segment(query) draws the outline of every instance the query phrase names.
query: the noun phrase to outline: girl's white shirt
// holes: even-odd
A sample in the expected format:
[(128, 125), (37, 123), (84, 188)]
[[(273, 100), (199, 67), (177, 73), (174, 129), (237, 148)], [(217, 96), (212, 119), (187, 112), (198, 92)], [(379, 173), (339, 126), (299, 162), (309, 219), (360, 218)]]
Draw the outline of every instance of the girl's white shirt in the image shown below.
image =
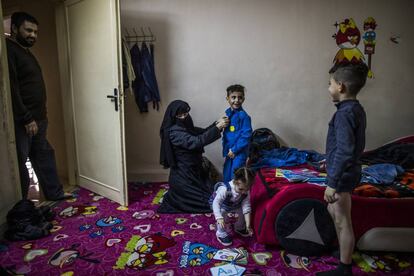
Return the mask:
[[(222, 218), (223, 218), (223, 214), (227, 212), (221, 208), (222, 205), (228, 194), (227, 188), (224, 184), (217, 189), (215, 198), (214, 198), (212, 206), (214, 215), (216, 220)], [(243, 214), (246, 214), (251, 212), (250, 198), (250, 190), (247, 194), (246, 198), (242, 201), (241, 206), (241, 207)], [(242, 196), (242, 194), (235, 191), (235, 187), (233, 183), (233, 179), (229, 182), (231, 189), (231, 199), (229, 199), (233, 202), (237, 202)]]

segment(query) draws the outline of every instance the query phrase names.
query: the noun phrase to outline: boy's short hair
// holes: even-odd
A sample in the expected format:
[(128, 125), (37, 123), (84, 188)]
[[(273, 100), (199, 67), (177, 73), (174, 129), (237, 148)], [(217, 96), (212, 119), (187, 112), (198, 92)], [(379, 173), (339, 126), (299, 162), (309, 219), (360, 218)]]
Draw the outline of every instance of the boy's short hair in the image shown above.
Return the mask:
[(337, 82), (341, 82), (346, 88), (349, 93), (353, 95), (357, 95), (364, 85), (365, 85), (369, 69), (365, 63), (361, 63), (359, 64), (336, 65), (331, 68), (329, 72), (332, 78)]
[(233, 92), (239, 92), (243, 93), (244, 96), (245, 92), (245, 87), (239, 84), (233, 84), (235, 85), (231, 85), (226, 89), (227, 93), (227, 97), (228, 96)]
[(39, 25), (39, 23), (36, 18), (29, 14), (25, 12), (16, 12), (12, 14), (11, 19), (11, 29), (13, 25), (17, 27), (18, 30), (20, 27), (24, 22), (25, 21)]
[(246, 167), (242, 167), (237, 169), (234, 172), (234, 180), (239, 180), (246, 184), (249, 189), (254, 179), (255, 175), (254, 171)]

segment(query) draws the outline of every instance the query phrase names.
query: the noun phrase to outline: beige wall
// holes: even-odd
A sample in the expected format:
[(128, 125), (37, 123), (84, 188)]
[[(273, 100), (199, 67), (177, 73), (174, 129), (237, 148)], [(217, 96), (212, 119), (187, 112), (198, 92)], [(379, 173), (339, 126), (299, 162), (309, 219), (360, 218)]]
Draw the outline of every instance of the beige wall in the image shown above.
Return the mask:
[(59, 71), (58, 63), (56, 34), (55, 13), (54, 9), (55, 5), (52, 0), (38, 0), (34, 1), (28, 0), (3, 0), (2, 4), (4, 16), (9, 15), (15, 11), (24, 11), (33, 15), (39, 22), (39, 29), (38, 40), (36, 44), (32, 49), (41, 66), (47, 89), (47, 104), (49, 124), (48, 133), (48, 138), (55, 150), (56, 157), (59, 176), (65, 184), (68, 180), (68, 175), (65, 138), (64, 134), (63, 125), (62, 99), (61, 97)]
[[(367, 148), (372, 149), (392, 139), (414, 133), (413, 90), (411, 84), (414, 66), (412, 21), (413, 1), (408, 0), (390, 1), (384, 0), (358, 1), (296, 0), (292, 1), (202, 0), (121, 0), (123, 30), (150, 26), (157, 38), (156, 47), (156, 69), (163, 105), (159, 112), (151, 110), (148, 114), (138, 114), (132, 95), (126, 101), (127, 161), (129, 172), (156, 172), (159, 168), (159, 126), (166, 107), (172, 99), (182, 99), (189, 102), (192, 108), (191, 114), (197, 126), (206, 126), (221, 115), (227, 106), (225, 100), (225, 89), (229, 84), (240, 83), (247, 87), (245, 108), (252, 118), (254, 128), (269, 127), (289, 146), (324, 151), (327, 124), (335, 110), (328, 93), (328, 71), (338, 49), (332, 36), (335, 31), (333, 23), (351, 16), (357, 23), (362, 33), (362, 20), (372, 15), (378, 22), (376, 52), (372, 60), (375, 79), (368, 81), (366, 87), (359, 97), (367, 112), (368, 121), (367, 136)], [(217, 142), (206, 148), (206, 154), (218, 166), (222, 167), (221, 143)], [(393, 44), (389, 39), (392, 34), (401, 35), (401, 44)]]

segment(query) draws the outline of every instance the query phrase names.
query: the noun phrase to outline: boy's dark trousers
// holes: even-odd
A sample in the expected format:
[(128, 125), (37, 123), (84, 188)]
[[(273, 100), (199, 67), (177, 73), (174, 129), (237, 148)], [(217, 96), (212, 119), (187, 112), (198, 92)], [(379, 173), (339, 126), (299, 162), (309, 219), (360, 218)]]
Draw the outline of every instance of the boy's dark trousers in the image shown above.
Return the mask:
[(48, 142), (46, 137), (48, 122), (46, 119), (41, 121), (36, 121), (38, 128), (38, 133), (34, 136), (30, 137), (26, 132), (25, 126), (21, 123), (15, 123), (15, 135), (18, 161), (22, 192), (22, 198), (27, 199), (30, 182), (29, 173), (26, 164), (28, 156), (38, 179), (43, 192), (47, 200), (56, 200), (60, 198), (64, 195), (63, 189), (58, 177), (57, 172), (54, 150)]

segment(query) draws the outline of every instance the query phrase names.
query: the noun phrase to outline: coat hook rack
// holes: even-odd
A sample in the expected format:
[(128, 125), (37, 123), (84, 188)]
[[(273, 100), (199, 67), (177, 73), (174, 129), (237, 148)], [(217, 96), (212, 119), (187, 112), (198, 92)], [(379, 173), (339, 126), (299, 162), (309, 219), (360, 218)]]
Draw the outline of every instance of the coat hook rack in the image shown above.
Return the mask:
[(147, 34), (144, 29), (144, 27), (140, 27), (141, 33), (140, 35), (138, 32), (137, 32), (135, 27), (133, 27), (131, 32), (127, 29), (129, 28), (124, 28), (125, 32), (124, 39), (129, 43), (135, 43), (148, 42), (152, 43), (156, 41), (156, 38), (152, 31), (150, 27), (146, 27), (148, 30)]

